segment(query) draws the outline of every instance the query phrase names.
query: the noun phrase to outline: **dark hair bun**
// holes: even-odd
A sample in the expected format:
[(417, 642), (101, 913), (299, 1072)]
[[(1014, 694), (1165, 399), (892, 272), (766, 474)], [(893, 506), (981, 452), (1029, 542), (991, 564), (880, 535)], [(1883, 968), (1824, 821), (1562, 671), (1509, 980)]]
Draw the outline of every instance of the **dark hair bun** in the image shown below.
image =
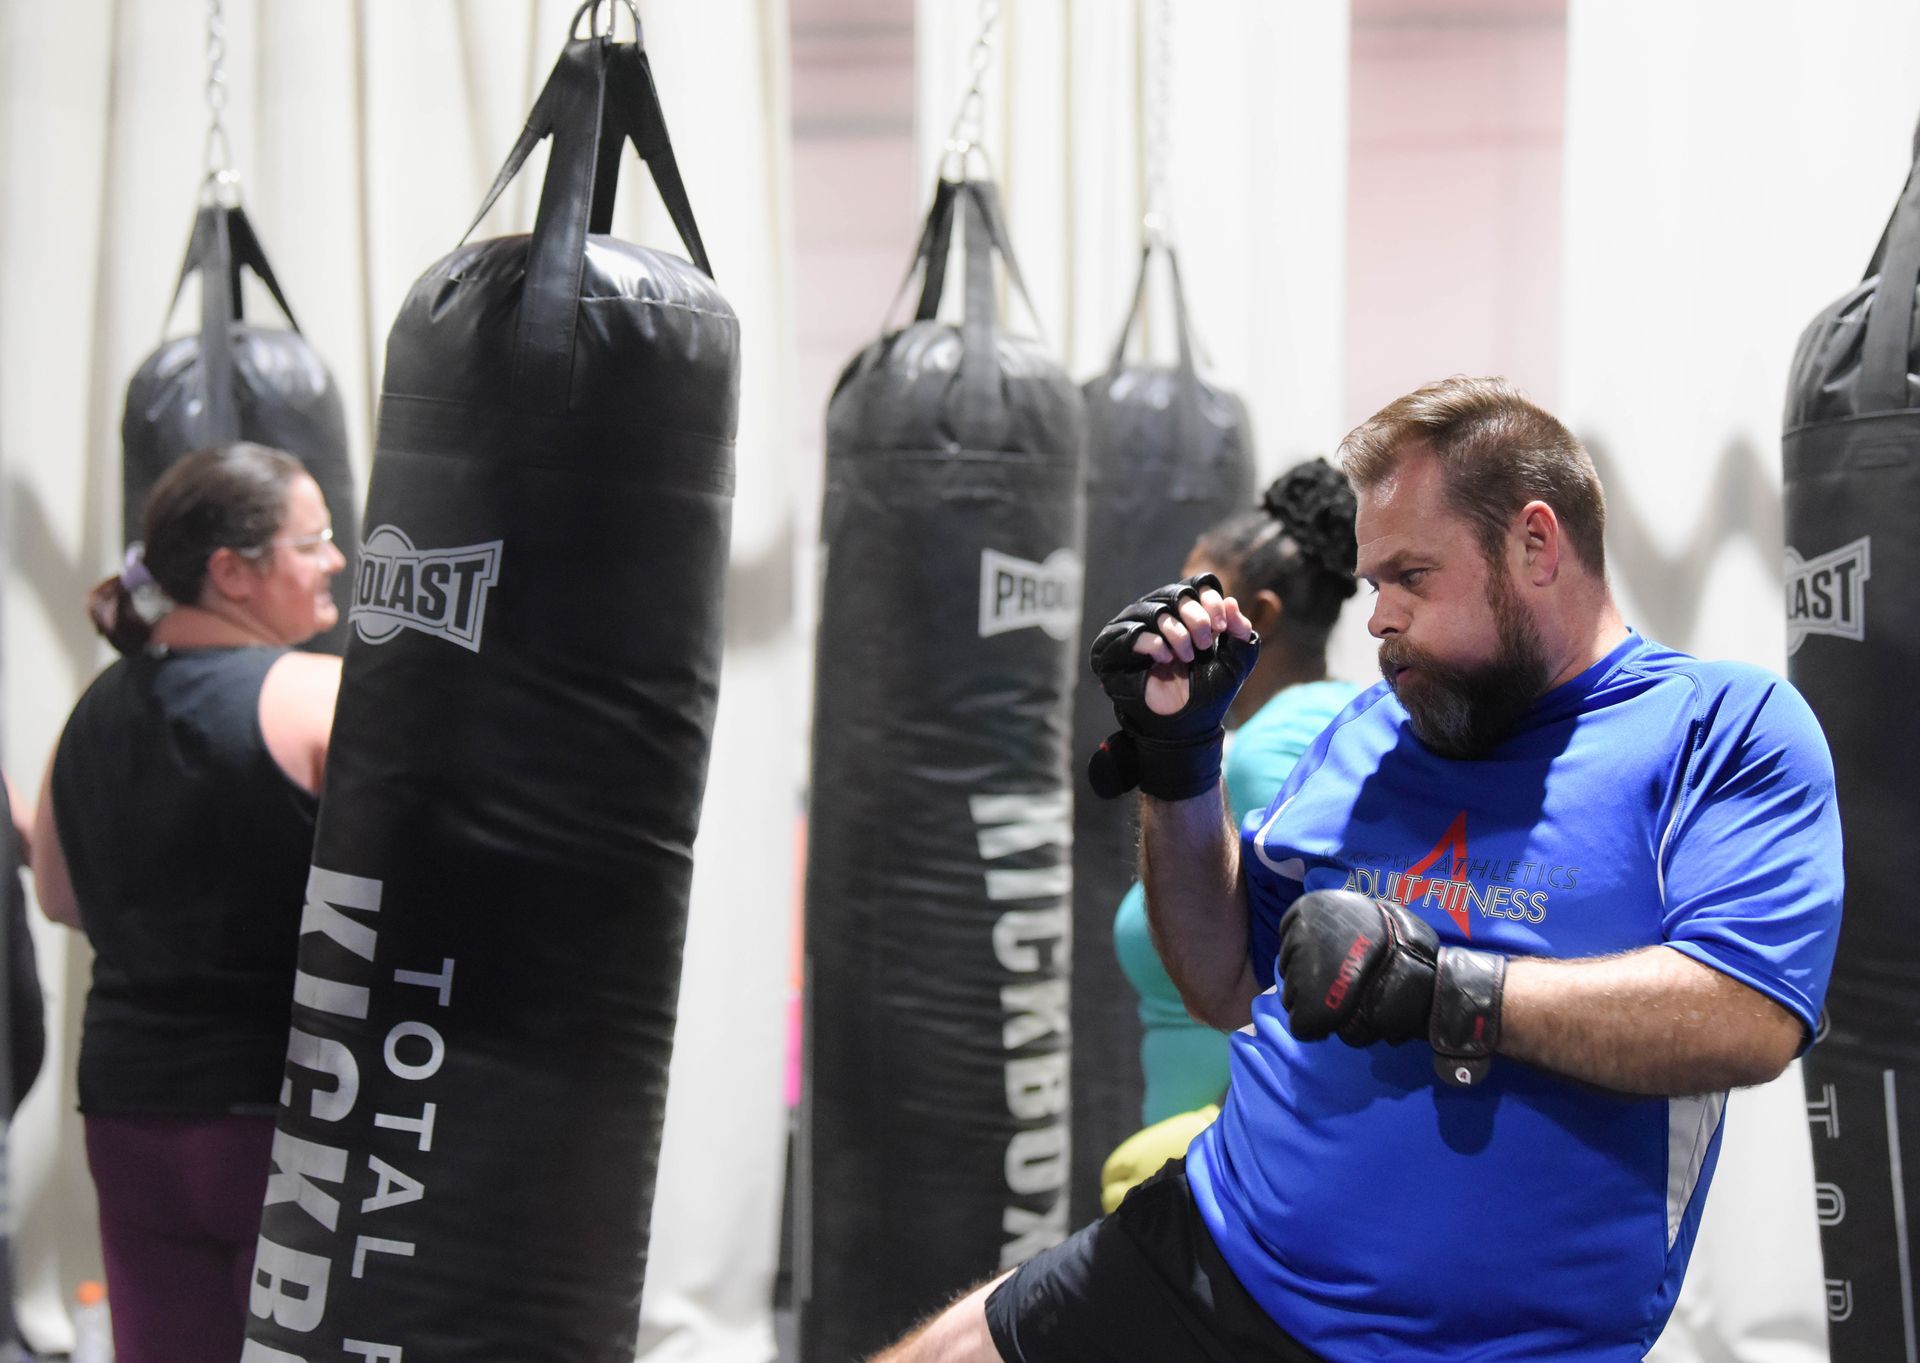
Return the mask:
[(1262, 509), (1279, 522), (1282, 531), (1297, 543), (1303, 555), (1330, 573), (1349, 578), (1348, 596), (1352, 591), (1351, 577), (1358, 556), (1354, 525), (1358, 502), (1346, 476), (1319, 457), (1300, 463), (1279, 476), (1262, 494)]

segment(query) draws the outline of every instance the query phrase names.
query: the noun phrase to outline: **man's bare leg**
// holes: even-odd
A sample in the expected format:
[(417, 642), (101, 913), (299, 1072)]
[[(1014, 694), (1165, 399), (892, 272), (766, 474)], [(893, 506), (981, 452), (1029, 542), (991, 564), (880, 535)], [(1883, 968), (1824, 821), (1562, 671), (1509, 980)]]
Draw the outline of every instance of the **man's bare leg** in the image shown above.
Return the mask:
[(984, 1307), (987, 1296), (1010, 1274), (1004, 1274), (976, 1288), (924, 1323), (899, 1342), (871, 1359), (868, 1363), (1003, 1363), (989, 1332)]

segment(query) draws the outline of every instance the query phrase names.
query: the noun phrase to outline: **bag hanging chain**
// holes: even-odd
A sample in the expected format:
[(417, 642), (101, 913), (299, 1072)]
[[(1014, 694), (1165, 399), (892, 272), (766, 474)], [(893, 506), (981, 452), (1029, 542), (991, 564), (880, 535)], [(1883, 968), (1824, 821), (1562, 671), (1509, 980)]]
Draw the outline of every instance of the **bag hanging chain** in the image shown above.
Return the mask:
[(209, 120), (204, 147), (204, 168), (203, 199), (232, 206), (238, 204), (240, 175), (235, 167), (231, 144), (224, 119), (229, 93), (226, 65), (226, 28), (222, 0), (207, 0), (205, 49), (208, 71), (204, 94)]
[(958, 161), (958, 178), (965, 178), (968, 155), (977, 153), (987, 162), (987, 152), (982, 140), (984, 136), (984, 85), (993, 60), (993, 45), (1001, 14), (1000, 0), (980, 0), (978, 32), (969, 57), (970, 83), (963, 96), (945, 144), (940, 173), (944, 176), (949, 162)]
[(1171, 80), (1172, 41), (1171, 26), (1171, 0), (1145, 0), (1150, 8), (1150, 33), (1142, 36), (1147, 39), (1147, 85), (1144, 122), (1145, 204), (1142, 225), (1146, 245), (1165, 246), (1171, 234), (1166, 181), (1172, 89)]

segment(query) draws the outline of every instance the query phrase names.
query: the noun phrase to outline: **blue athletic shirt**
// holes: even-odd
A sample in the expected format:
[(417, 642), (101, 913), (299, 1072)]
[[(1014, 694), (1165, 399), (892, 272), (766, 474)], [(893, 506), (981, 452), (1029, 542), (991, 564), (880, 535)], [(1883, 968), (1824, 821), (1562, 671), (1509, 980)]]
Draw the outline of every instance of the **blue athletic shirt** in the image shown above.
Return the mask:
[(1442, 940), (1513, 954), (1581, 958), (1665, 943), (1772, 997), (1813, 1030), (1838, 934), (1843, 875), (1831, 759), (1811, 710), (1784, 680), (1746, 664), (1701, 662), (1632, 634), (1597, 664), (1534, 703), (1515, 734), (1482, 761), (1443, 760), (1418, 742), (1397, 699), (1383, 683), (1356, 697), (1302, 758), (1266, 814), (1243, 834), (1253, 967), (1262, 987), (1250, 1025), (1233, 1038), (1231, 1089), (1221, 1117), (1191, 1146), (1187, 1169), (1199, 1209), (1228, 1264), (1283, 1329), (1328, 1361), (1640, 1360), (1661, 1331), (1675, 1301), (1718, 1150), (1725, 1093), (1677, 1099), (1614, 1096), (1498, 1056), (1485, 1082), (1468, 1090), (1443, 1086), (1424, 1043), (1354, 1049), (1337, 1040), (1295, 1043), (1273, 988), (1279, 916), (1304, 889), (1348, 888), (1410, 904)]

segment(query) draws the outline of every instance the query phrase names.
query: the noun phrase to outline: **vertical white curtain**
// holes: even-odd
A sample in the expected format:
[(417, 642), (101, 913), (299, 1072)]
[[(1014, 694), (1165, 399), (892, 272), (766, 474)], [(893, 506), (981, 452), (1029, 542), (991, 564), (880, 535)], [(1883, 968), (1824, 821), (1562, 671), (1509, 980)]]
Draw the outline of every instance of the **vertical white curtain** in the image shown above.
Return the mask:
[[(1628, 621), (1662, 641), (1710, 657), (1740, 658), (1784, 672), (1779, 427), (1789, 360), (1800, 330), (1818, 308), (1857, 281), (1903, 182), (1920, 94), (1920, 12), (1903, 0), (1839, 0), (1818, 6), (1744, 0), (1572, 0), (1569, 7), (1562, 414), (1595, 451), (1609, 493), (1611, 569)], [(1733, 1095), (1720, 1162), (1688, 1280), (1668, 1332), (1650, 1357), (1662, 1363), (1808, 1363), (1826, 1358), (1824, 1307), (1804, 1103), (1797, 1066), (1775, 1084)]]
[[(1311, 454), (1329, 454), (1346, 429), (1342, 423), (1349, 13), (1347, 0), (1170, 0), (1167, 6), (1167, 206), (1208, 378), (1244, 396), (1251, 414), (1261, 482)], [(1154, 0), (1007, 0), (986, 81), (985, 144), (1004, 193), (1012, 240), (1051, 349), (1081, 381), (1105, 367), (1122, 325), (1136, 270), (1148, 190), (1143, 133), (1147, 104), (1156, 97)], [(968, 81), (981, 7), (972, 0), (916, 0), (917, 134), (925, 195)], [(1331, 660), (1336, 673), (1364, 680), (1374, 671), (1361, 611), (1349, 610), (1335, 639)], [(1158, 354), (1171, 356), (1171, 331), (1164, 311), (1153, 311), (1147, 332)]]
[[(640, 0), (649, 47), (683, 173), (721, 286), (743, 320), (743, 391), (722, 692), (697, 869), (643, 1326), (649, 1357), (764, 1360), (774, 1353), (768, 1303), (775, 1259), (784, 1138), (780, 1079), (801, 731), (785, 704), (800, 666), (793, 624), (789, 390), (792, 348), (785, 0), (714, 0), (695, 6)], [(0, 624), (0, 753), (17, 786), (32, 790), (74, 697), (107, 656), (83, 620), (82, 592), (118, 562), (120, 395), (137, 362), (155, 345), (189, 227), (202, 166), (205, 5), (199, 0), (0, 0), (0, 466), (7, 578)], [(303, 5), (281, 0), (227, 0), (228, 121), (247, 205), (302, 324), (340, 383), (363, 482), (388, 325), (413, 278), (459, 240), (564, 40), (576, 0), (420, 0)], [(47, 1067), (17, 1126), (12, 1160), (24, 1324), (43, 1349), (67, 1344), (63, 1304), (76, 1280), (99, 1274), (92, 1199), (72, 1105), (76, 1024), (88, 974), (85, 948), (44, 924), (37, 931), (51, 1017)], [(627, 152), (616, 232), (680, 251), (638, 162)], [(480, 233), (527, 230), (545, 158), (539, 153)]]

